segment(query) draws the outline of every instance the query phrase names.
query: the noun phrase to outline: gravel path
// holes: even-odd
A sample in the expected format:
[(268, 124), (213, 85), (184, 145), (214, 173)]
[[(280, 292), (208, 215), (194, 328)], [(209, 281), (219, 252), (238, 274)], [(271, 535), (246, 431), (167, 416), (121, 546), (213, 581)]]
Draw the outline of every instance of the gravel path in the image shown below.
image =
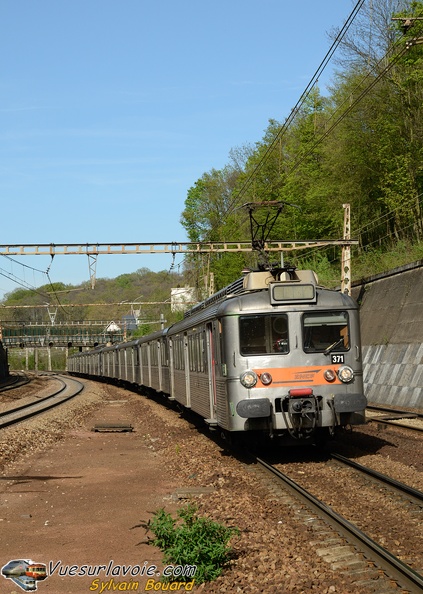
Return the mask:
[[(220, 592), (281, 594), (285, 593), (356, 594), (380, 591), (381, 581), (375, 571), (374, 585), (359, 586), (356, 578), (337, 569), (317, 554), (318, 543), (314, 527), (303, 520), (304, 511), (281, 502), (258, 476), (176, 413), (134, 393), (100, 383), (86, 382), (86, 389), (77, 399), (38, 419), (0, 433), (0, 528), (2, 536), (2, 561), (17, 558), (29, 558), (47, 564), (52, 560), (81, 565), (86, 563), (155, 564), (162, 569), (162, 553), (144, 542), (148, 536), (142, 526), (160, 506), (173, 513), (188, 501), (194, 500), (201, 514), (240, 530), (240, 535), (232, 540), (234, 555), (231, 564), (215, 582), (196, 586), (193, 590), (207, 594)], [(40, 592), (79, 594), (90, 591), (91, 578), (54, 575), (38, 585)], [(130, 433), (95, 433), (91, 430), (97, 422), (130, 421), (135, 429)], [(1, 592), (11, 594), (20, 589), (0, 576)], [(140, 580), (138, 592), (144, 591), (145, 580)], [(378, 458), (379, 452), (373, 448), (370, 454)], [(195, 494), (188, 500), (189, 490)]]

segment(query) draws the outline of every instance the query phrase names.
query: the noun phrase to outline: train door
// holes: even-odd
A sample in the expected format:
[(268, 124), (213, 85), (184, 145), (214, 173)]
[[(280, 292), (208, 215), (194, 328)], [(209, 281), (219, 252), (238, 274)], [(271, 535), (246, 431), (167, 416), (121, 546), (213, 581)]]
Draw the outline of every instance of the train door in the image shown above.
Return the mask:
[(175, 376), (174, 369), (173, 346), (173, 341), (171, 337), (168, 338), (169, 356), (169, 373), (170, 375), (169, 380), (170, 384), (169, 389), (170, 399), (174, 400), (175, 398)]
[(209, 387), (210, 409), (210, 417), (209, 421), (213, 422), (216, 418), (216, 405), (217, 401), (216, 394), (216, 361), (214, 340), (212, 323), (206, 323), (206, 345), (207, 363)]
[(190, 380), (190, 369), (189, 352), (189, 348), (188, 337), (187, 333), (184, 333), (184, 361), (185, 373), (186, 403), (186, 407), (190, 408), (191, 406)]
[(147, 356), (148, 376), (148, 386), (152, 386), (152, 382), (151, 363), (151, 352), (152, 344), (153, 343), (149, 342), (147, 344)]
[(157, 341), (157, 363), (158, 375), (157, 382), (158, 380), (158, 385), (156, 389), (160, 391), (163, 391), (163, 378), (162, 357), (162, 352), (163, 348), (162, 341), (163, 340), (159, 339)]
[(139, 384), (142, 385), (144, 384), (144, 375), (145, 353), (145, 348), (144, 344), (139, 344), (138, 346), (138, 350), (139, 372)]
[(124, 348), (123, 351), (124, 356), (123, 359), (124, 359), (123, 364), (123, 378), (126, 382), (128, 379), (128, 352), (126, 348)]
[(136, 359), (137, 351), (135, 346), (131, 348), (131, 358), (132, 372), (132, 376), (131, 380), (133, 384), (134, 383), (136, 382)]

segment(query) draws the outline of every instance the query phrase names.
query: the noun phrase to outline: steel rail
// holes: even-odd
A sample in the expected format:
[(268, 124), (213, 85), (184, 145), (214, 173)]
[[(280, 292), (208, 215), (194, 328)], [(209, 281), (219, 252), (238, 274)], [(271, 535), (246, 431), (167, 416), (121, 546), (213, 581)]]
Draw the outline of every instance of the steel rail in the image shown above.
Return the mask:
[(0, 412), (0, 419), (5, 417), (9, 415), (9, 414), (13, 414), (32, 406), (36, 404), (42, 403), (58, 395), (65, 389), (66, 385), (65, 381), (61, 379), (56, 377), (55, 379), (61, 383), (61, 387), (53, 392), (53, 393), (28, 403)]
[(54, 377), (62, 383), (60, 389), (45, 397), (34, 402), (28, 403), (0, 413), (0, 430), (7, 427), (32, 417), (55, 407), (65, 402), (79, 394), (84, 388), (84, 384), (73, 378), (67, 378), (65, 379)]
[(419, 432), (423, 432), (423, 428), (411, 425), (409, 425), (392, 420), (388, 420), (383, 418), (373, 417), (375, 418), (367, 419), (367, 422), (377, 423), (390, 426), (393, 427), (410, 430), (411, 431)]
[(423, 591), (423, 576), (419, 574), (392, 554), (370, 538), (355, 526), (322, 502), (287, 476), (260, 458), (255, 458), (256, 462), (265, 469), (282, 481), (285, 487), (290, 491), (308, 507), (326, 520), (338, 532), (344, 535), (348, 541), (354, 544), (372, 560), (378, 564), (387, 574), (391, 578), (397, 580), (401, 587), (408, 588), (412, 592), (419, 592)]
[(421, 413), (399, 409), (394, 409), (386, 407), (382, 407), (378, 406), (368, 405), (367, 408), (369, 410), (373, 410), (377, 411), (386, 412), (393, 415), (403, 415), (404, 419), (407, 415), (411, 418), (423, 418), (423, 413)]
[(15, 389), (29, 383), (29, 379), (26, 375), (22, 373), (23, 374), (12, 376), (14, 375), (9, 375), (9, 377), (3, 380), (0, 384), (0, 393)]
[(423, 492), (388, 476), (375, 470), (360, 464), (341, 455), (330, 452), (330, 457), (365, 474), (366, 474), (380, 482), (386, 484), (400, 492), (410, 497), (421, 505), (423, 502)]

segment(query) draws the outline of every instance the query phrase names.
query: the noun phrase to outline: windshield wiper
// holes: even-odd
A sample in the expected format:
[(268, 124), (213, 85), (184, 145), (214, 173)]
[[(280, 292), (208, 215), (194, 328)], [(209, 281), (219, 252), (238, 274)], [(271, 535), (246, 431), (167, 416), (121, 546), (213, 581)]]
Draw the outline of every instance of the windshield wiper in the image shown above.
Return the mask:
[(342, 336), (339, 340), (332, 344), (323, 351), (323, 354), (327, 356), (329, 354), (337, 347), (342, 343), (343, 343), (344, 339)]

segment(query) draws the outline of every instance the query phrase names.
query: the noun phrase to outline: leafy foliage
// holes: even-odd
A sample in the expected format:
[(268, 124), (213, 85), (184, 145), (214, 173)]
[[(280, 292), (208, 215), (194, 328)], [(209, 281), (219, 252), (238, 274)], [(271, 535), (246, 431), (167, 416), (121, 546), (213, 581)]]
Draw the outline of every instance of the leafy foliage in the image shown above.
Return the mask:
[[(197, 240), (249, 240), (250, 232), (243, 204), (250, 202), (266, 204), (273, 200), (287, 203), (269, 239), (284, 240), (341, 239), (343, 232), (343, 203), (351, 205), (351, 237), (359, 240), (359, 247), (352, 251), (353, 261), (360, 263), (360, 272), (368, 254), (370, 274), (374, 273), (375, 260), (369, 255), (377, 251), (381, 255), (397, 251), (395, 246), (402, 242), (418, 248), (423, 236), (423, 19), (423, 1), (374, 0), (364, 6), (354, 24), (342, 41), (339, 65), (327, 97), (322, 96), (317, 86), (313, 87), (298, 110), (283, 123), (271, 118), (262, 138), (236, 162), (232, 161), (220, 171), (213, 169), (201, 177), (190, 190), (181, 219), (191, 238)], [(217, 290), (238, 276), (243, 267), (258, 261), (257, 253), (232, 257), (233, 266), (229, 268), (224, 257), (215, 257), (209, 261), (210, 271), (214, 272)], [(325, 277), (341, 276), (341, 249), (326, 248), (320, 251), (317, 263), (324, 264)], [(297, 265), (316, 260), (315, 253), (291, 252), (288, 260)], [(200, 276), (201, 262), (191, 260), (191, 272)], [(267, 215), (263, 212), (257, 215), (260, 222)], [(335, 39), (340, 31), (335, 31), (330, 35)], [(386, 261), (382, 256), (376, 264)], [(357, 277), (353, 263), (353, 277)]]
[[(237, 529), (224, 526), (215, 522), (208, 518), (198, 516), (195, 506), (189, 505), (178, 511), (178, 518), (174, 518), (162, 508), (156, 512), (150, 524), (150, 528), (156, 537), (150, 543), (164, 551), (164, 563), (178, 565), (193, 565), (197, 567), (195, 578), (196, 584), (214, 580), (220, 573), (231, 557), (231, 550), (228, 544), (231, 538), (238, 533)], [(181, 580), (184, 578), (172, 577), (171, 581)]]
[[(94, 290), (88, 282), (78, 286), (57, 283), (41, 287), (35, 291), (18, 289), (6, 295), (2, 305), (10, 307), (2, 313), (2, 319), (6, 320), (5, 311), (9, 320), (39, 323), (50, 323), (47, 310), (57, 310), (56, 323), (70, 320), (109, 320), (122, 321), (125, 316), (137, 313), (138, 319), (142, 322), (139, 334), (158, 329), (161, 313), (169, 324), (181, 317), (178, 313), (172, 312), (170, 306), (171, 288), (187, 286), (183, 275), (167, 271), (153, 272), (146, 268), (142, 268), (133, 273), (121, 275), (114, 279), (97, 279)], [(20, 307), (29, 305), (35, 308)]]

